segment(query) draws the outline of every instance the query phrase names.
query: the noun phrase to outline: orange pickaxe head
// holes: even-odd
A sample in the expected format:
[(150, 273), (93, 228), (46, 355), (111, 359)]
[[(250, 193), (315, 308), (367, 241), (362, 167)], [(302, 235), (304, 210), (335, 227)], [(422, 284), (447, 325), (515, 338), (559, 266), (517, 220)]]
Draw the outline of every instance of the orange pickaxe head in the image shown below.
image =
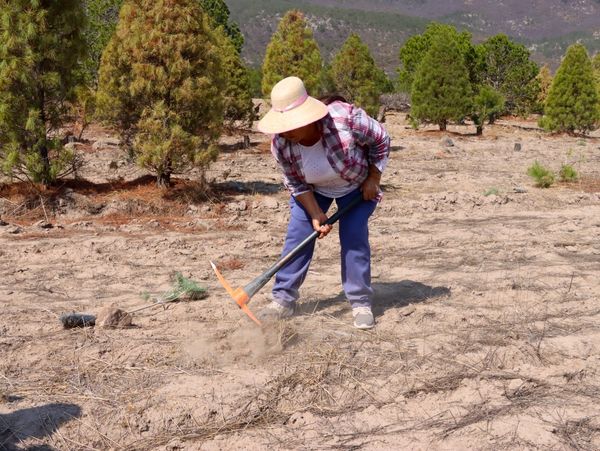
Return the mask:
[(261, 326), (261, 323), (254, 315), (250, 310), (247, 305), (253, 293), (249, 294), (244, 289), (240, 287), (234, 290), (225, 279), (219, 271), (214, 263), (211, 260), (210, 264), (220, 282), (226, 290), (242, 311), (244, 311), (257, 325)]

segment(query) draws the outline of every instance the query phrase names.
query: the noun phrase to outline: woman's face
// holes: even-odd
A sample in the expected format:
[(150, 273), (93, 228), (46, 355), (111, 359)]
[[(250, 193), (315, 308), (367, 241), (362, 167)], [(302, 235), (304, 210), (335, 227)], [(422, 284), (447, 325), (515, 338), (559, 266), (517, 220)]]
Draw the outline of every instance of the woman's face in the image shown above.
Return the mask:
[(280, 134), (281, 137), (294, 143), (302, 143), (309, 142), (315, 140), (318, 136), (318, 129), (316, 123), (312, 123), (305, 126), (292, 130), (285, 132)]

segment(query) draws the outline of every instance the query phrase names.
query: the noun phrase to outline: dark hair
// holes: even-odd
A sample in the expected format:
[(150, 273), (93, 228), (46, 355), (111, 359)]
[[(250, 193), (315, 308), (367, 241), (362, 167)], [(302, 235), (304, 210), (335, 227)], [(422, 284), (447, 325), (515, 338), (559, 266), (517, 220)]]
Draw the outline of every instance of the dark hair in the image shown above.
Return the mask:
[(342, 101), (340, 102), (348, 103), (348, 102), (343, 96), (336, 94), (328, 94), (321, 96), (317, 99), (326, 105), (328, 105), (336, 101)]

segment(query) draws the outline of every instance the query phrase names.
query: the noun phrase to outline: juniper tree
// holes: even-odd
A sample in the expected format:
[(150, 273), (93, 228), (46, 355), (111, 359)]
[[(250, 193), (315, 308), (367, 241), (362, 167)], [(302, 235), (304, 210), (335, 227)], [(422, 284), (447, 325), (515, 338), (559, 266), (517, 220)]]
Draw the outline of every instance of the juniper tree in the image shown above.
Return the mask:
[(103, 54), (99, 73), (98, 110), (101, 117), (118, 130), (125, 145), (131, 146), (132, 153), (140, 165), (156, 173), (158, 185), (169, 185), (171, 174), (182, 171), (193, 165), (204, 168), (217, 157), (216, 141), (222, 128), (223, 106), (222, 94), (226, 85), (223, 75), (222, 59), (219, 52), (219, 41), (212, 31), (198, 2), (194, 0), (127, 0), (121, 9), (118, 26)]
[(263, 65), (262, 91), (265, 96), (269, 96), (273, 86), (280, 80), (289, 76), (296, 76), (302, 79), (308, 92), (315, 96), (321, 92), (322, 61), (321, 54), (312, 32), (301, 12), (297, 10), (293, 10), (286, 13), (279, 23), (276, 31), (268, 44)]
[(399, 59), (402, 65), (397, 69), (398, 73), (397, 87), (399, 91), (406, 92), (410, 92), (416, 71), (418, 67), (431, 45), (433, 39), (440, 33), (449, 33), (456, 41), (461, 51), (464, 62), (469, 72), (469, 79), (475, 78), (473, 74), (476, 54), (473, 46), (471, 42), (471, 33), (464, 31), (459, 33), (454, 26), (433, 22), (426, 27), (424, 34), (411, 36), (404, 44), (399, 51)]
[(578, 131), (585, 133), (595, 129), (600, 118), (598, 94), (595, 84), (593, 68), (591, 61), (584, 46), (580, 44), (574, 44), (567, 49), (566, 54), (553, 80), (544, 109), (544, 115), (539, 124), (547, 130), (572, 133)]
[(379, 98), (382, 92), (382, 88), (386, 77), (382, 70), (377, 67), (367, 45), (363, 43), (357, 34), (351, 34), (334, 58), (331, 67), (330, 73), (337, 92), (338, 92), (350, 101), (361, 107), (371, 115), (376, 115), (379, 108)]
[(415, 121), (439, 124), (440, 130), (445, 130), (449, 120), (460, 120), (470, 113), (472, 93), (468, 72), (464, 62), (464, 58), (455, 36), (447, 31), (442, 31), (433, 38), (430, 47), (417, 69), (412, 86), (411, 93), (412, 104), (411, 115)]
[(535, 105), (539, 92), (539, 85), (536, 78), (539, 70), (536, 64), (530, 60), (530, 52), (525, 46), (512, 42), (505, 34), (498, 34), (488, 39), (476, 47), (477, 58), (476, 69), (476, 83), (490, 86), (504, 96), (506, 100), (506, 112), (514, 114), (525, 114), (531, 111)]
[(502, 95), (489, 86), (484, 85), (479, 88), (478, 94), (474, 97), (473, 102), (471, 117), (476, 126), (476, 134), (481, 135), (483, 131), (483, 127), (486, 121), (491, 124), (504, 109), (504, 105), (505, 101)]
[(67, 0), (60, 2), (31, 2), (23, 0), (0, 0), (0, 160), (2, 171), (10, 176), (48, 185), (72, 170), (73, 154), (63, 148), (57, 134), (67, 116), (66, 101), (72, 98), (74, 87), (77, 83), (76, 67), (85, 55), (85, 47), (82, 35), (85, 22), (83, 9), (79, 0)]

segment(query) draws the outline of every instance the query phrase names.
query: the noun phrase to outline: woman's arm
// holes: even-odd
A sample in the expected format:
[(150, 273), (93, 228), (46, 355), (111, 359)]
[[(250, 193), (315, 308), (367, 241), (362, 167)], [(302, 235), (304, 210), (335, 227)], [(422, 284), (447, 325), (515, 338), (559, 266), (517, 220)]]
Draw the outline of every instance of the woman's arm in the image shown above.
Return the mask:
[(295, 196), (295, 197), (307, 211), (312, 220), (313, 229), (318, 232), (320, 232), (319, 238), (323, 238), (325, 236), (331, 231), (333, 226), (329, 224), (323, 224), (327, 219), (327, 217), (318, 204), (312, 190)]

